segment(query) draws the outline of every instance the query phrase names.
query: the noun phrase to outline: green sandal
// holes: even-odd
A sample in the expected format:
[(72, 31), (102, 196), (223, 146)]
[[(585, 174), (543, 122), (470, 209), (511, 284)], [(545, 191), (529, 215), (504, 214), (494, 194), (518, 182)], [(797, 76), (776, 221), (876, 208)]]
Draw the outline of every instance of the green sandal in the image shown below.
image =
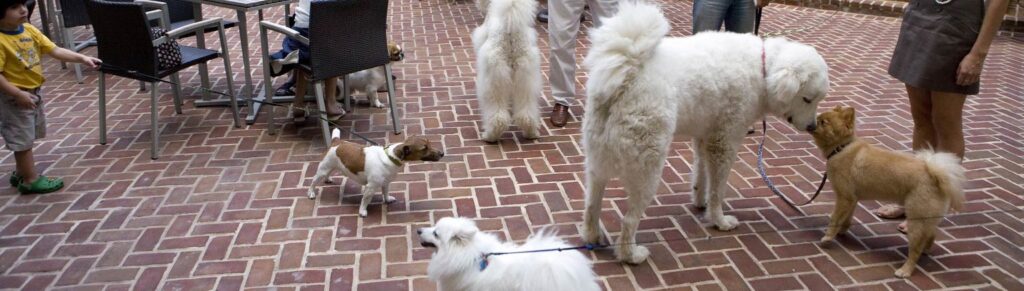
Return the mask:
[(12, 187), (16, 187), (21, 183), (22, 179), (16, 172), (12, 172), (10, 176), (9, 182)]
[(47, 177), (40, 175), (34, 182), (30, 183), (20, 183), (17, 187), (21, 194), (42, 194), (54, 192), (61, 189), (64, 185), (63, 180), (59, 178), (53, 178)]

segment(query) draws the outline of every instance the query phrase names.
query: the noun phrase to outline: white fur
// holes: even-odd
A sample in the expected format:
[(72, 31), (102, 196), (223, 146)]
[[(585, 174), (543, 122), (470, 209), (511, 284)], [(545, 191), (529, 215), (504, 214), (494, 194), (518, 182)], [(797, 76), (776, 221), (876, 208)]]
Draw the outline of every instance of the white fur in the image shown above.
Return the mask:
[[(386, 105), (383, 100), (384, 96), (378, 94), (379, 89), (386, 89), (388, 76), (385, 76), (386, 72), (384, 65), (378, 67), (369, 69), (350, 74), (347, 79), (348, 85), (348, 96), (352, 96), (357, 91), (364, 93), (372, 106), (378, 108), (382, 108)], [(338, 84), (340, 89), (342, 84)]]
[[(367, 208), (376, 190), (380, 189), (386, 203), (397, 201), (395, 197), (389, 195), (388, 187), (390, 183), (402, 169), (401, 165), (396, 165), (388, 158), (387, 154), (403, 144), (397, 143), (386, 148), (381, 146), (371, 146), (363, 148), (365, 158), (364, 171), (357, 174), (348, 170), (336, 153), (337, 146), (333, 146), (328, 150), (323, 159), (319, 164), (317, 172), (310, 185), (307, 194), (310, 199), (315, 199), (317, 195), (317, 187), (321, 182), (332, 183), (330, 179), (331, 174), (336, 171), (363, 186), (361, 203), (359, 209), (359, 214), (362, 218), (367, 216)], [(340, 140), (340, 130), (334, 129), (332, 133), (332, 140)]]
[(502, 255), (489, 257), (487, 267), (481, 271), (480, 265), (482, 254), (496, 252), (508, 252), (571, 247), (550, 232), (542, 230), (538, 235), (532, 236), (522, 245), (518, 246), (512, 243), (501, 243), (495, 235), (480, 232), (473, 221), (465, 218), (455, 218), (447, 217), (439, 220), (435, 227), (418, 229), (421, 244), (426, 246), (432, 244), (437, 249), (428, 266), (428, 277), (439, 284), (439, 290), (458, 291), (601, 291), (588, 258), (578, 251), (560, 251)]
[(534, 26), (534, 18), (537, 4), (535, 0), (478, 0), (477, 6), (487, 11), (484, 23), (473, 31), (472, 38), (477, 57), (477, 94), (482, 114), (483, 131), (482, 139), (488, 142), (496, 142), (512, 123), (517, 124), (528, 139), (538, 138), (541, 121), (537, 97), (541, 91), (540, 52), (537, 46), (537, 38)]
[[(727, 179), (739, 145), (750, 125), (767, 115), (792, 118), (790, 123), (800, 131), (815, 124), (816, 107), (828, 91), (827, 66), (814, 48), (779, 38), (763, 41), (754, 35), (712, 32), (685, 38), (665, 38), (670, 26), (659, 8), (652, 4), (623, 2), (617, 15), (604, 21), (602, 26), (591, 33), (593, 44), (585, 61), (589, 74), (583, 133), (583, 145), (586, 155), (587, 206), (584, 221), (584, 240), (596, 243), (600, 238), (599, 217), (604, 188), (609, 179), (619, 177), (627, 192), (629, 209), (625, 215), (617, 254), (620, 260), (631, 263), (641, 263), (649, 254), (648, 249), (633, 245), (636, 229), (643, 211), (654, 197), (661, 175), (668, 147), (676, 134), (693, 138), (695, 158), (694, 174), (695, 203), (699, 208), (709, 204), (708, 219), (721, 230), (729, 230), (739, 225), (735, 217), (723, 215), (722, 206)], [(767, 78), (762, 75), (762, 44), (766, 50)]]

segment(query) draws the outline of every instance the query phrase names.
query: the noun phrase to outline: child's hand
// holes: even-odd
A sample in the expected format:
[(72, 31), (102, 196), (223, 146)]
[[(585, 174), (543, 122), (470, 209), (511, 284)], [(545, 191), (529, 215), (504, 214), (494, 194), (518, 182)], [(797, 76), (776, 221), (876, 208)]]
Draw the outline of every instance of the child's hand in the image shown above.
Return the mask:
[(23, 94), (20, 94), (14, 98), (15, 104), (19, 107), (23, 109), (33, 110), (37, 107), (35, 103), (37, 97), (32, 94), (27, 92), (23, 92)]
[(83, 55), (81, 60), (79, 61), (82, 63), (86, 65), (90, 68), (95, 69), (99, 67), (102, 62), (100, 59), (95, 58)]

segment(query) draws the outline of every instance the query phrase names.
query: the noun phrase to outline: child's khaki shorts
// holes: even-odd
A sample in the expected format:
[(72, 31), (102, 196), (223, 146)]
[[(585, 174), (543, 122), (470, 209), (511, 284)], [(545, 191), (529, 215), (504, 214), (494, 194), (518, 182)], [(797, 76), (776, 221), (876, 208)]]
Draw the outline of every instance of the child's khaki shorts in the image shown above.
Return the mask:
[(46, 131), (46, 125), (43, 102), (39, 89), (27, 91), (40, 97), (36, 102), (36, 109), (23, 109), (14, 102), (15, 98), (4, 93), (0, 93), (0, 134), (6, 143), (6, 147), (12, 151), (18, 152), (31, 150), (36, 139), (44, 138)]

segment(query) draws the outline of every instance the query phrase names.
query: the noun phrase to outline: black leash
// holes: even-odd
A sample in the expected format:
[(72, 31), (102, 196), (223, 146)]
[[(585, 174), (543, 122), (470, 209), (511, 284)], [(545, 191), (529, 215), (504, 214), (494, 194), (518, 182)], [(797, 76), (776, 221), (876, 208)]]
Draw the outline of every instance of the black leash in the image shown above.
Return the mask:
[[(798, 204), (793, 202), (777, 189), (773, 183), (768, 177), (765, 170), (763, 158), (763, 150), (766, 142), (767, 130), (767, 125), (766, 120), (762, 119), (762, 139), (758, 149), (757, 155), (758, 159), (757, 167), (762, 179), (771, 191), (793, 209), (802, 215), (806, 216), (806, 214), (797, 207), (807, 205), (813, 202), (820, 194), (827, 180), (827, 172), (823, 173), (822, 179), (816, 191), (810, 199), (804, 203)], [(844, 147), (840, 147), (827, 156), (830, 158)]]
[[(105, 63), (101, 63), (101, 66), (112, 70), (121, 71), (147, 79), (146, 81), (152, 81), (170, 84), (185, 88), (197, 89), (230, 98), (232, 96), (226, 93), (202, 87), (189, 86), (169, 81), (150, 75), (140, 73), (137, 71)], [(356, 136), (370, 144), (376, 146), (382, 145), (368, 138), (353, 131), (342, 129), (341, 125), (335, 121), (327, 118), (328, 114), (319, 110), (304, 108), (298, 108), (308, 115), (313, 114), (318, 118), (328, 123), (339, 130), (345, 131), (352, 135)], [(252, 99), (251, 101), (265, 105), (280, 107), (287, 107), (286, 105)]]

